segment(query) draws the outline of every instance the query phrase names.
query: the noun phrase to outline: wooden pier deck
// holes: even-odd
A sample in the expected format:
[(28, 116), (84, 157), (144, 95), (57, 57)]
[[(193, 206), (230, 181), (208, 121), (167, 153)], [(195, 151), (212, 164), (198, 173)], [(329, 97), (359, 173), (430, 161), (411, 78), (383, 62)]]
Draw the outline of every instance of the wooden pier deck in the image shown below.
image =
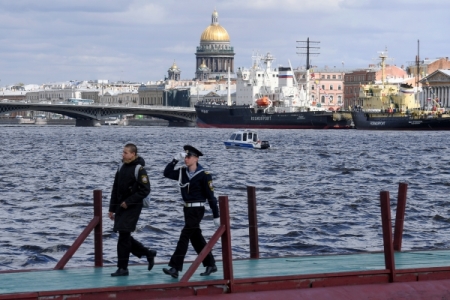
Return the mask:
[[(102, 252), (101, 191), (94, 191), (94, 217), (56, 266), (54, 270), (32, 270), (0, 272), (0, 300), (11, 299), (37, 299), (42, 300), (73, 299), (127, 299), (181, 299), (186, 300), (211, 298), (227, 300), (254, 299), (280, 299), (284, 300), (299, 299), (332, 300), (380, 299), (450, 299), (450, 249), (419, 251), (401, 251), (402, 232), (406, 199), (406, 184), (401, 183), (399, 189), (399, 197), (394, 238), (392, 234), (389, 193), (385, 191), (380, 192), (381, 215), (384, 251), (341, 255), (323, 255), (288, 257), (260, 258), (257, 243), (256, 209), (249, 206), (250, 259), (232, 259), (232, 253), (228, 201), (226, 196), (219, 197), (221, 216), (221, 224), (194, 261), (185, 263), (183, 271), (177, 280), (163, 273), (162, 269), (167, 264), (156, 264), (153, 270), (149, 272), (146, 265), (129, 265), (130, 275), (126, 277), (111, 277), (110, 274), (116, 270), (116, 266), (103, 266)], [(63, 269), (66, 263), (91, 231), (94, 231), (95, 267), (84, 267)], [(199, 264), (220, 238), (222, 249), (222, 260), (217, 262), (218, 272), (206, 277), (199, 276), (203, 269)], [(248, 196), (254, 200), (254, 190)]]
[[(250, 292), (318, 288), (324, 287), (375, 284), (389, 285), (389, 270), (385, 270), (384, 253), (362, 253), (345, 255), (330, 255), (233, 260), (233, 279), (231, 285), (229, 280), (224, 280), (222, 262), (218, 261), (218, 271), (207, 277), (199, 276), (204, 267), (199, 268), (188, 282), (184, 283), (167, 275), (162, 272), (163, 264), (156, 264), (153, 270), (149, 272), (146, 265), (133, 265), (129, 267), (130, 275), (126, 277), (111, 277), (110, 274), (116, 270), (116, 266), (71, 268), (62, 270), (41, 270), (0, 273), (0, 299), (50, 299), (101, 299), (141, 299), (172, 298), (177, 299), (181, 297), (217, 294)], [(450, 279), (450, 250), (434, 250), (430, 251), (395, 252), (395, 275), (394, 282), (412, 282), (441, 279)], [(184, 270), (188, 269), (191, 263), (185, 263)]]

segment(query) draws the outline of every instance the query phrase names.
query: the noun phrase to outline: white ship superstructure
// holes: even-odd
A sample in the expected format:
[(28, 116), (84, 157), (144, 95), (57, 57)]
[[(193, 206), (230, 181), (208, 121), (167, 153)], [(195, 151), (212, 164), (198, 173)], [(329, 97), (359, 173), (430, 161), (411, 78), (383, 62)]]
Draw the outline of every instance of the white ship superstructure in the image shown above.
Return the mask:
[(275, 58), (269, 53), (263, 57), (257, 55), (253, 57), (253, 65), (251, 69), (243, 68), (239, 68), (237, 72), (236, 93), (236, 105), (248, 105), (255, 108), (262, 107), (273, 112), (289, 112), (304, 111), (319, 110), (321, 108), (313, 107), (306, 101), (307, 97), (306, 92), (303, 88), (299, 88), (297, 82), (295, 82), (292, 67), (284, 67), (272, 68), (272, 62)]

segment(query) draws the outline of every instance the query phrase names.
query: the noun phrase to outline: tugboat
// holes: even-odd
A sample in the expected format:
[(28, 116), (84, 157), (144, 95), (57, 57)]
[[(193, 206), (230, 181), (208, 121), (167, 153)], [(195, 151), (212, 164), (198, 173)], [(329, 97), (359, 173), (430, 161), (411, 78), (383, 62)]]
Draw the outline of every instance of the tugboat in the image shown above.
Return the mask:
[(254, 56), (254, 63), (252, 69), (239, 68), (237, 72), (236, 93), (236, 103), (231, 103), (230, 93), (227, 105), (219, 105), (201, 102), (194, 105), (197, 115), (197, 126), (203, 128), (249, 128), (254, 129), (258, 128), (277, 129), (350, 129), (351, 117), (349, 113), (327, 111), (319, 105), (313, 105), (308, 96), (307, 89), (300, 88), (295, 80), (292, 67), (284, 67), (272, 68), (271, 64), (274, 59), (269, 52), (266, 56)]
[(228, 140), (224, 142), (226, 148), (228, 149), (232, 148), (249, 149), (267, 149), (271, 147), (269, 141), (261, 141), (258, 139), (258, 135), (255, 131), (247, 130), (241, 130), (239, 131), (233, 132)]
[(421, 107), (419, 100), (417, 98), (419, 91), (419, 87), (414, 87), (409, 84), (396, 84), (386, 83), (384, 76), (385, 62), (387, 55), (383, 51), (380, 55), (382, 71), (382, 78), (381, 83), (369, 84), (361, 85), (359, 93), (359, 99), (363, 106), (353, 108), (351, 114), (356, 129), (371, 130), (450, 130), (450, 114), (445, 109), (440, 107), (438, 99), (429, 99), (427, 106)]

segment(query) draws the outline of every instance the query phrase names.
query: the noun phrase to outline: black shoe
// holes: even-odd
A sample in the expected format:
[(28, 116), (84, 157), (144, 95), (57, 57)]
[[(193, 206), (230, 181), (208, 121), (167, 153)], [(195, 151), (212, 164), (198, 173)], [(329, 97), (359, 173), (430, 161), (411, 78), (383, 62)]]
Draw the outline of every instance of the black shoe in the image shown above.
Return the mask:
[(200, 274), (202, 276), (207, 276), (217, 271), (217, 267), (215, 265), (213, 266), (207, 266), (205, 272)]
[(112, 273), (111, 272), (111, 276), (115, 277), (118, 276), (127, 276), (129, 275), (129, 271), (126, 269), (118, 268), (116, 272)]
[(148, 250), (147, 254), (148, 268), (149, 271), (152, 270), (152, 269), (154, 265), (154, 259), (157, 254), (157, 251), (155, 250)]
[(174, 278), (178, 278), (178, 270), (174, 269), (176, 268), (171, 267), (170, 269), (164, 268), (163, 267), (163, 272), (168, 275), (172, 276)]

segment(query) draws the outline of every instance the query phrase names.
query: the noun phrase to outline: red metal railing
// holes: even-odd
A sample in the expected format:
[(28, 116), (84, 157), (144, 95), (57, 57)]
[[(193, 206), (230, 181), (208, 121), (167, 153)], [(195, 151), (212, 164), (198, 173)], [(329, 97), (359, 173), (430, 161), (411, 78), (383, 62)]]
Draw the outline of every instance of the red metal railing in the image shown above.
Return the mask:
[(389, 191), (381, 191), (380, 194), (381, 214), (382, 222), (383, 244), (384, 248), (385, 264), (386, 269), (390, 270), (389, 279), (390, 282), (393, 282), (395, 277), (395, 268), (394, 253), (392, 237), (392, 230), (391, 219), (390, 204)]
[(392, 239), (392, 226), (390, 202), (389, 191), (380, 191), (380, 197), (381, 213), (382, 225), (383, 239), (385, 262), (385, 267), (390, 271), (389, 278), (390, 282), (395, 282), (396, 273), (394, 255), (394, 251), (401, 251), (402, 238), (406, 204), (407, 184), (405, 183), (400, 183), (399, 187), (395, 225), (394, 239)]
[(94, 217), (68, 250), (67, 251), (54, 268), (56, 270), (62, 270), (67, 263), (80, 246), (94, 229), (95, 267), (103, 267), (103, 254), (102, 231), (102, 190), (93, 190), (94, 205)]
[(394, 239), (393, 246), (395, 251), (401, 251), (403, 231), (403, 229), (405, 214), (406, 203), (407, 189), (408, 185), (405, 183), (399, 183), (397, 207), (395, 224)]
[(250, 250), (250, 258), (254, 259), (258, 259), (260, 257), (259, 254), (258, 231), (257, 219), (256, 200), (256, 194), (254, 186), (247, 186), (248, 209), (249, 228)]

